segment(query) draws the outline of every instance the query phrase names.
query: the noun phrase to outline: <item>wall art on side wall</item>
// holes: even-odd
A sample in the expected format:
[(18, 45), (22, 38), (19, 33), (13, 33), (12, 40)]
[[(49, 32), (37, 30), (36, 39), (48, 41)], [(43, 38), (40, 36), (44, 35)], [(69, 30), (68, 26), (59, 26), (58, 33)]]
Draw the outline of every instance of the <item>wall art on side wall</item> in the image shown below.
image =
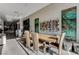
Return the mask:
[(52, 32), (50, 31), (54, 32), (58, 32), (59, 30), (59, 20), (57, 19), (53, 20), (52, 20), (41, 22), (40, 25), (40, 30), (43, 31), (47, 31)]
[(62, 11), (62, 32), (65, 32), (66, 34), (66, 39), (71, 40), (69, 41), (73, 40), (76, 41), (76, 21), (77, 15), (76, 11), (77, 7), (73, 7)]
[(59, 20), (52, 20), (51, 23), (51, 30), (53, 30), (55, 32), (59, 31)]

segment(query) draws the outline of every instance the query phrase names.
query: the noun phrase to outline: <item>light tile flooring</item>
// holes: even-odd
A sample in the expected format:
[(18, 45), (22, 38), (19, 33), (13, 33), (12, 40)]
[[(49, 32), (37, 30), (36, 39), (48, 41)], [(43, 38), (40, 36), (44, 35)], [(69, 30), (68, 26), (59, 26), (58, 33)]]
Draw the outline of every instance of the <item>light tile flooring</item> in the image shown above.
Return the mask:
[[(7, 44), (3, 46), (2, 53), (2, 55), (28, 55), (19, 44), (16, 40), (17, 39), (9, 39), (11, 40), (7, 40)], [(28, 51), (30, 55), (35, 55), (35, 53), (31, 52), (29, 49), (25, 48), (27, 51), (27, 53)], [(63, 51), (63, 55), (68, 55), (67, 51)], [(70, 55), (77, 55), (75, 54), (70, 52)], [(52, 50), (56, 50), (56, 51), (58, 50), (54, 49)], [(41, 54), (40, 53), (40, 55), (41, 55)]]
[[(51, 55), (49, 53), (45, 53), (45, 54), (41, 52), (40, 52), (36, 53), (38, 52), (35, 53), (31, 52), (28, 48), (24, 47), (23, 48), (31, 55)], [(70, 52), (63, 50), (62, 51), (62, 55), (78, 55), (74, 53), (72, 52)], [(57, 52), (58, 54), (58, 49), (52, 47), (53, 55), (58, 55)], [(19, 45), (24, 46), (22, 44)], [(16, 39), (19, 40), (19, 39), (20, 38)]]
[(15, 39), (10, 39), (12, 40), (7, 40), (7, 44), (3, 46), (2, 53), (2, 55), (27, 55), (27, 54), (18, 43)]
[(1, 44), (0, 46), (0, 56), (2, 51), (3, 46)]

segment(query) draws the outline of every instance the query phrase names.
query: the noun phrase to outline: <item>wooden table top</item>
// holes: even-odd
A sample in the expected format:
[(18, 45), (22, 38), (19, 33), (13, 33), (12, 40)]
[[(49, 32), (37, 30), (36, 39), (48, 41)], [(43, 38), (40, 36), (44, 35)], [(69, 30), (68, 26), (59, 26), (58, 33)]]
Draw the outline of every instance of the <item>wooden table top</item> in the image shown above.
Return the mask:
[[(38, 39), (46, 42), (51, 42), (49, 43), (54, 42), (54, 43), (57, 42), (58, 39), (57, 36), (49, 35), (41, 34), (40, 33), (38, 37), (40, 38)], [(22, 38), (26, 38), (24, 37), (26, 36), (22, 37)], [(31, 38), (31, 35), (30, 36)]]
[(47, 35), (43, 34), (39, 34), (39, 40), (42, 40), (48, 42), (54, 42), (54, 44), (57, 40), (57, 37), (55, 36)]

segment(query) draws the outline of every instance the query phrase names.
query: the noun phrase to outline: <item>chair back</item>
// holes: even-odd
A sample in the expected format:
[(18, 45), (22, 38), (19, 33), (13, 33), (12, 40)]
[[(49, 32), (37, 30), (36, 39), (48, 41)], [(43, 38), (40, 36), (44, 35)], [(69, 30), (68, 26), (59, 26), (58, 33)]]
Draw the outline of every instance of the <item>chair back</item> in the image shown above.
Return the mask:
[(63, 54), (62, 53), (62, 49), (63, 41), (65, 37), (65, 33), (62, 33), (60, 37), (59, 46), (59, 55)]
[(30, 40), (29, 31), (25, 31), (26, 43), (26, 47), (30, 48)]
[(39, 51), (39, 42), (38, 33), (36, 33), (32, 32), (32, 37), (33, 43), (33, 47), (35, 51)]

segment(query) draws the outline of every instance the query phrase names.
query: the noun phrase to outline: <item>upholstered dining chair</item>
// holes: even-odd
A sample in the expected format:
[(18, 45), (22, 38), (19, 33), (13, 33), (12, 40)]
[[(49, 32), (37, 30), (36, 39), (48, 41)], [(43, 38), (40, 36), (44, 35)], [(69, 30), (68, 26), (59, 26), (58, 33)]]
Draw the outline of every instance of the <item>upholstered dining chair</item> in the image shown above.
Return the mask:
[(65, 37), (65, 33), (63, 33), (59, 36), (58, 37), (59, 42), (58, 45), (51, 44), (51, 49), (52, 47), (53, 52), (57, 52), (55, 53), (61, 55), (62, 53), (62, 49), (63, 41)]
[(33, 48), (35, 51), (39, 51), (39, 44), (38, 37), (38, 33), (31, 32), (33, 33), (31, 33), (33, 42)]
[(65, 33), (61, 33), (63, 34), (60, 36), (59, 48), (59, 55), (63, 54), (62, 53), (62, 51), (63, 41), (65, 37)]
[(39, 37), (38, 33), (36, 33), (32, 32), (31, 35), (32, 35), (33, 45), (33, 49), (38, 52), (40, 51), (40, 47), (43, 47), (44, 49), (44, 47), (43, 43), (39, 43)]
[(30, 36), (29, 31), (25, 31), (25, 35), (26, 41), (26, 47), (30, 48), (30, 43), (31, 45), (30, 41), (30, 37), (29, 34)]

